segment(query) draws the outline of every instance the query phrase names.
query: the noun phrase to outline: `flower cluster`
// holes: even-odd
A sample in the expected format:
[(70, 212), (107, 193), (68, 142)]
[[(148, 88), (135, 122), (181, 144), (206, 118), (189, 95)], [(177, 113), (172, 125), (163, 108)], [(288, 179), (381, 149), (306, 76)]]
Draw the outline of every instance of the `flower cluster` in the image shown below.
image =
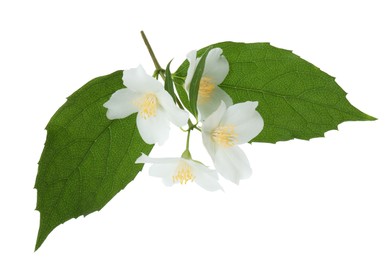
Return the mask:
[[(151, 158), (144, 154), (137, 159), (136, 163), (148, 163), (152, 164), (149, 171), (151, 176), (160, 177), (168, 187), (176, 183), (184, 184), (190, 181), (195, 183), (207, 190), (212, 191), (223, 189), (218, 181), (218, 173), (226, 179), (238, 184), (240, 180), (248, 178), (252, 172), (248, 159), (239, 146), (250, 141), (260, 133), (264, 125), (262, 117), (256, 110), (258, 102), (248, 102), (233, 104), (232, 98), (219, 86), (225, 79), (229, 72), (229, 62), (222, 54), (222, 49), (214, 48), (209, 51), (206, 57), (202, 76), (199, 82), (198, 98), (196, 102), (199, 116), (196, 124), (191, 122), (188, 112), (176, 106), (175, 101), (158, 80), (148, 75), (141, 66), (123, 72), (123, 82), (126, 87), (115, 92), (104, 105), (107, 109), (107, 117), (112, 120), (124, 118), (137, 112), (136, 122), (140, 135), (147, 144), (163, 144), (169, 136), (170, 122), (179, 127), (188, 124), (188, 138), (190, 131), (196, 129), (201, 131), (203, 143), (215, 166), (215, 170), (211, 170), (200, 162), (192, 159), (190, 154), (187, 139), (187, 147), (180, 158)], [(200, 60), (195, 50), (187, 55), (189, 66), (185, 80), (184, 87), (188, 93), (197, 67)], [(181, 101), (176, 97), (177, 102)]]

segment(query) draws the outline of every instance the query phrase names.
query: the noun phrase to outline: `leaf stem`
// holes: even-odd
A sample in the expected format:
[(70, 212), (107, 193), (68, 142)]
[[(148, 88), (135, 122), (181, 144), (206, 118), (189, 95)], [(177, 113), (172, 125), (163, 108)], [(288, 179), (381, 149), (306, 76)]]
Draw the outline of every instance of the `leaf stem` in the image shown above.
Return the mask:
[(152, 59), (156, 69), (156, 72), (161, 76), (164, 81), (165, 79), (164, 70), (163, 70), (158, 61), (145, 34), (144, 31), (141, 31), (141, 35), (144, 42)]

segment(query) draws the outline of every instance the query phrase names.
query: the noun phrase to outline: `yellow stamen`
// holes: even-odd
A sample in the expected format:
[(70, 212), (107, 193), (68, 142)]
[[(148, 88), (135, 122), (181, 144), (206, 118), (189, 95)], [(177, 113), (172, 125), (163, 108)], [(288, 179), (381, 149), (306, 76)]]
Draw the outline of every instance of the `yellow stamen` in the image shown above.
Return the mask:
[(181, 161), (178, 166), (176, 171), (176, 175), (172, 176), (173, 182), (180, 182), (180, 184), (185, 184), (189, 181), (191, 180), (192, 182), (195, 178), (195, 176), (193, 175), (191, 166), (186, 163), (185, 161)]
[(211, 96), (216, 86), (210, 77), (202, 77), (201, 81), (200, 82), (198, 95), (199, 97), (199, 102), (204, 102), (208, 100)]
[(137, 100), (136, 105), (139, 109), (139, 114), (140, 114), (142, 118), (147, 119), (147, 118), (155, 116), (156, 114), (157, 109), (158, 105), (158, 101), (156, 95), (153, 93), (147, 93), (142, 97)]
[(235, 145), (236, 143), (237, 145), (237, 139), (238, 135), (236, 134), (234, 130), (234, 126), (228, 125), (226, 126), (219, 126), (213, 130), (212, 135), (212, 139), (217, 143), (225, 147), (230, 147)]

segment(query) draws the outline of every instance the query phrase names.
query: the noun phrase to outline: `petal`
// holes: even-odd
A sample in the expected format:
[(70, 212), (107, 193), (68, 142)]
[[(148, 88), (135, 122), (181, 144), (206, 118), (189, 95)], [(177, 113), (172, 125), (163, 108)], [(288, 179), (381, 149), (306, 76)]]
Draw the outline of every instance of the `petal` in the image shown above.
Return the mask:
[(177, 163), (169, 163), (167, 164), (154, 164), (150, 167), (149, 171), (149, 175), (154, 177), (158, 177), (162, 178), (163, 183), (167, 186), (172, 186), (174, 183), (172, 178), (175, 173), (176, 167), (177, 167)]
[(123, 78), (122, 76), (123, 83), (126, 87), (135, 92), (139, 92), (143, 93), (148, 92), (155, 92), (159, 91), (163, 89), (163, 85), (157, 80), (147, 74), (141, 65), (140, 65), (136, 68), (135, 68), (128, 70), (123, 71)]
[(211, 133), (208, 133), (203, 130), (202, 131), (202, 137), (203, 145), (204, 145), (206, 149), (213, 161), (215, 160), (216, 146), (216, 145), (212, 139)]
[(187, 71), (187, 75), (185, 81), (185, 85), (184, 85), (187, 91), (189, 90), (189, 87), (190, 83), (192, 80), (196, 67), (198, 63), (197, 55), (197, 51), (195, 49), (187, 54), (187, 59), (189, 62), (189, 66)]
[(135, 163), (150, 163), (154, 164), (150, 167), (149, 171), (149, 175), (155, 177), (161, 177), (163, 181), (164, 184), (168, 186), (172, 186), (174, 184), (173, 181), (172, 176), (175, 174), (176, 168), (181, 158), (152, 158), (144, 154), (142, 154), (136, 161)]
[(220, 87), (216, 86), (212, 93), (212, 94), (208, 100), (203, 102), (198, 100), (198, 108), (201, 116), (201, 120), (202, 120), (206, 118), (212, 114), (213, 112), (217, 110), (222, 101), (224, 102), (226, 106), (230, 106), (234, 103), (233, 102), (230, 96), (223, 90)]
[(215, 166), (217, 171), (225, 178), (233, 182), (234, 183), (238, 184), (241, 179), (249, 178), (252, 172), (247, 158), (243, 151), (237, 146), (232, 146), (234, 147), (226, 148), (218, 147), (216, 152), (215, 159)]
[(167, 116), (169, 121), (170, 121), (174, 124), (179, 127), (183, 126), (187, 123), (189, 116), (187, 112), (177, 107), (174, 102), (172, 98), (168, 92), (164, 90), (163, 90), (156, 93), (159, 103), (164, 110), (166, 115)]
[(226, 106), (224, 102), (222, 101), (221, 101), (218, 108), (208, 117), (205, 119), (202, 125), (202, 132), (206, 132), (211, 133), (220, 123), (226, 110)]
[(229, 64), (227, 60), (222, 54), (222, 52), (223, 52), (221, 48), (215, 48), (211, 50), (210, 50), (206, 59), (205, 67), (204, 69), (203, 76), (205, 76), (209, 77), (213, 79), (215, 84), (218, 85), (222, 83), (228, 74), (229, 70)]
[(124, 88), (116, 91), (110, 98), (107, 102), (102, 105), (107, 108), (108, 108), (107, 113), (107, 118), (111, 120), (116, 119), (124, 118), (138, 111), (138, 109), (134, 104), (134, 100), (138, 98), (139, 96), (140, 95), (126, 88)]
[(221, 186), (218, 181), (218, 176), (216, 171), (212, 170), (211, 170), (202, 164), (194, 161), (187, 160), (189, 164), (192, 168), (194, 172), (195, 177), (196, 176), (194, 181), (200, 186), (205, 189), (209, 191), (215, 191), (220, 189), (223, 190)]
[(178, 164), (181, 159), (182, 158), (152, 158), (148, 156), (143, 153), (142, 153), (140, 157), (134, 162), (137, 163), (144, 163), (161, 164)]
[(152, 117), (146, 118), (141, 117), (139, 113), (137, 115), (137, 126), (140, 134), (144, 141), (149, 144), (153, 144), (157, 143), (161, 145), (168, 139), (170, 127), (169, 128), (169, 123), (164, 112), (158, 109), (156, 115)]
[(231, 97), (221, 88), (217, 86), (216, 86), (213, 92), (213, 99), (220, 100), (218, 101), (223, 101), (227, 107), (233, 105), (233, 102)]
[(221, 125), (234, 125), (234, 130), (238, 136), (238, 144), (247, 143), (259, 134), (263, 128), (264, 122), (260, 114), (256, 110), (257, 105), (258, 107), (258, 102), (246, 102), (242, 103), (239, 103), (229, 107), (226, 112), (221, 121)]
[(210, 156), (213, 160), (215, 159), (216, 145), (211, 136), (212, 132), (219, 124), (226, 110), (226, 106), (223, 101), (222, 103), (221, 101), (220, 105), (216, 111), (215, 111), (203, 122), (202, 127), (202, 140), (204, 145)]

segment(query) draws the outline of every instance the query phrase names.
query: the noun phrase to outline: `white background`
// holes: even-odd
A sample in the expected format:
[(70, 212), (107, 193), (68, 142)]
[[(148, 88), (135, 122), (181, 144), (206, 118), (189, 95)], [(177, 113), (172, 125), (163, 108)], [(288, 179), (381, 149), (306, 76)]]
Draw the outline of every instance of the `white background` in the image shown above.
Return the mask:
[[(388, 37), (389, 10), (384, 1), (226, 1), (219, 3), (211, 1), (82, 1), (2, 0), (0, 4), (0, 86), (1, 90), (0, 181), (0, 259), (278, 259), (390, 259), (390, 171), (389, 162), (390, 132), (389, 111), (389, 41)], [(237, 186), (224, 181), (225, 192), (210, 193), (194, 185), (164, 187), (160, 180), (147, 176), (147, 168), (102, 210), (85, 218), (74, 219), (56, 228), (37, 252), (33, 252), (39, 221), (39, 212), (35, 211), (36, 192), (33, 188), (39, 159), (45, 139), (44, 127), (55, 111), (65, 102), (65, 98), (92, 78), (142, 64), (151, 73), (154, 67), (138, 33), (144, 29), (162, 65), (175, 57), (176, 67), (189, 51), (220, 41), (269, 42), (278, 47), (289, 49), (337, 78), (337, 82), (345, 89), (352, 104), (380, 120), (373, 122), (349, 122), (341, 124), (338, 131), (329, 131), (325, 137), (308, 141), (295, 140), (274, 145), (258, 143), (244, 147), (253, 167), (254, 175)], [(177, 156), (182, 152), (185, 136), (179, 131), (173, 131), (168, 145), (153, 150), (153, 156)], [(199, 142), (199, 135), (192, 142), (193, 155), (209, 163)]]

